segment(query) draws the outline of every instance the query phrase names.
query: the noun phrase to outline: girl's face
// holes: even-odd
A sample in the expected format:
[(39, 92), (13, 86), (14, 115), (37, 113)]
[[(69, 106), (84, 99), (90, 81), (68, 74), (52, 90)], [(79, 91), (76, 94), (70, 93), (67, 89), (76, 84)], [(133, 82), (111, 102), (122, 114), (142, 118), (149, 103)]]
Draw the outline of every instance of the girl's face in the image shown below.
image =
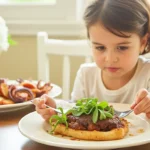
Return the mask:
[(137, 34), (131, 33), (125, 33), (125, 34), (130, 36), (131, 37), (127, 38), (117, 36), (109, 31), (103, 26), (99, 23), (95, 24), (89, 28), (89, 35), (92, 47), (94, 59), (99, 68), (101, 68), (104, 75), (110, 78), (116, 78), (127, 77), (131, 75), (135, 69), (137, 62), (139, 54), (143, 52), (146, 42), (146, 38), (140, 39), (140, 38)]

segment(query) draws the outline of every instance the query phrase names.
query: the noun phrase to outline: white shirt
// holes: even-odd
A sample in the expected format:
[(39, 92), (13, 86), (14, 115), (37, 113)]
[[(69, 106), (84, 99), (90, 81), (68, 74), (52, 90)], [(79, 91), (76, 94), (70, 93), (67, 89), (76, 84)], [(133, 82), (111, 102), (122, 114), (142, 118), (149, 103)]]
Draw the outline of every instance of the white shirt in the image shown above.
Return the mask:
[(129, 82), (119, 89), (115, 90), (108, 90), (104, 85), (101, 76), (101, 71), (97, 66), (95, 63), (90, 63), (82, 64), (78, 70), (74, 85), (73, 91), (71, 95), (72, 97), (72, 101), (75, 101), (82, 98), (87, 97), (87, 98), (94, 97), (99, 99), (99, 101), (105, 100), (109, 102), (122, 103), (128, 103), (130, 104), (134, 102), (135, 101), (135, 97), (138, 91), (143, 88), (148, 89), (146, 90), (150, 91), (150, 59), (147, 59), (143, 57), (139, 57), (138, 62), (137, 68), (134, 75)]

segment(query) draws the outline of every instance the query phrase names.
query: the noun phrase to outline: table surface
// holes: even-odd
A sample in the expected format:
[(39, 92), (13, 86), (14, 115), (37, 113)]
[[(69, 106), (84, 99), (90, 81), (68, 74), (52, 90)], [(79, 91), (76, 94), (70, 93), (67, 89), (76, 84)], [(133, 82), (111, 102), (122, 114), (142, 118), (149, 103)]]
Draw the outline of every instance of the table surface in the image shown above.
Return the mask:
[[(27, 114), (34, 111), (35, 109), (33, 105), (30, 105), (26, 107), (19, 110), (15, 110), (11, 112), (0, 112), (0, 150), (70, 150), (68, 149), (67, 149), (49, 146), (38, 143), (31, 140), (22, 135), (18, 129), (18, 123), (21, 118)], [(148, 144), (147, 144), (135, 147), (118, 149), (116, 150), (134, 150), (132, 149), (141, 150), (150, 150), (150, 143)]]

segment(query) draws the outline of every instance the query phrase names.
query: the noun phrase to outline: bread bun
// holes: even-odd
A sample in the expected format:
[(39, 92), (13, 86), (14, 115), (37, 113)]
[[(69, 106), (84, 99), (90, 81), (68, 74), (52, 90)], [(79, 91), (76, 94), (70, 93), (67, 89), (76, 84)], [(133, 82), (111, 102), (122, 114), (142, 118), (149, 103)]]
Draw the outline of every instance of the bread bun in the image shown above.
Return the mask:
[(101, 141), (116, 140), (124, 138), (125, 134), (126, 135), (128, 131), (128, 123), (125, 119), (121, 119), (121, 123), (122, 122), (124, 126), (123, 127), (115, 128), (109, 131), (99, 131), (93, 130), (95, 131), (80, 130), (76, 130), (68, 127), (67, 129), (66, 126), (62, 124), (58, 124), (54, 131), (57, 134), (59, 134), (75, 138), (83, 140), (90, 140), (97, 141)]

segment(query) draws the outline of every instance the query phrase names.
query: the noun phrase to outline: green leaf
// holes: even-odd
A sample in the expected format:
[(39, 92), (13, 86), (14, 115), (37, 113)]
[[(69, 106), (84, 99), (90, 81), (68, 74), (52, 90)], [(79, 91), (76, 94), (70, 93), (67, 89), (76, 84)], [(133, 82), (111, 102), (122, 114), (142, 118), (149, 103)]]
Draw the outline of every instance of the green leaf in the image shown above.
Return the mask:
[(54, 124), (56, 125), (53, 125), (52, 131), (51, 129), (49, 133), (52, 134), (53, 134), (53, 133), (55, 130), (57, 126), (60, 122), (59, 120)]
[(114, 109), (111, 105), (110, 107), (110, 111), (109, 111), (114, 117)]
[(96, 107), (93, 114), (92, 119), (93, 123), (96, 123), (98, 119), (98, 108)]
[(8, 41), (9, 45), (13, 45), (11, 46), (17, 45), (17, 42), (13, 40), (12, 41), (11, 35), (8, 35)]
[(114, 116), (110, 113), (106, 111), (104, 111), (104, 115), (105, 113), (106, 117), (111, 118)]
[(88, 115), (91, 114), (94, 109), (94, 107), (93, 107), (89, 109), (84, 113)]
[(52, 122), (53, 119), (60, 120), (60, 117), (58, 115), (54, 115), (50, 117), (49, 122), (52, 126), (53, 124), (53, 120)]
[(105, 120), (106, 118), (106, 117), (103, 111), (102, 110), (98, 110), (100, 111), (100, 120)]
[(76, 103), (76, 106), (81, 106), (82, 105), (82, 101), (80, 100), (79, 99)]
[(66, 111), (68, 112), (64, 113), (67, 115), (72, 113), (72, 109), (70, 109)]
[(72, 113), (74, 116), (80, 116), (84, 113), (82, 112), (84, 111), (80, 110), (81, 111), (74, 109), (73, 108)]
[[(62, 115), (58, 116), (60, 115), (55, 115), (51, 116), (50, 120), (49, 118), (49, 123), (55, 127), (53, 129), (51, 132), (52, 133), (54, 131), (58, 124), (65, 124), (67, 129), (68, 125), (67, 118), (67, 115), (62, 111), (64, 110), (60, 107), (58, 108), (62, 113)], [(53, 125), (54, 121), (53, 122), (54, 118), (56, 121), (57, 122)]]
[(101, 107), (104, 109), (108, 106), (108, 102), (106, 101), (101, 101), (99, 105)]

